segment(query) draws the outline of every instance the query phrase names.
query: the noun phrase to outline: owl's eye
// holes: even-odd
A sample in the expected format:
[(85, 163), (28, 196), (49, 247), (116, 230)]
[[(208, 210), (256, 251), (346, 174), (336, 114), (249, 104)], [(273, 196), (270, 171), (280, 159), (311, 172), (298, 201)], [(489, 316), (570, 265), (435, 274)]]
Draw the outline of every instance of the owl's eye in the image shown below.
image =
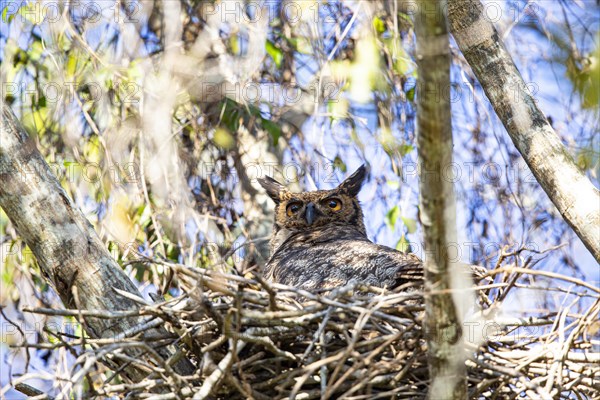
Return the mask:
[(339, 211), (342, 207), (342, 203), (339, 199), (335, 198), (331, 198), (324, 201), (325, 205), (334, 211)]
[(290, 217), (297, 213), (301, 208), (301, 203), (297, 202), (292, 202), (294, 203), (290, 203), (286, 208), (286, 212), (289, 217)]

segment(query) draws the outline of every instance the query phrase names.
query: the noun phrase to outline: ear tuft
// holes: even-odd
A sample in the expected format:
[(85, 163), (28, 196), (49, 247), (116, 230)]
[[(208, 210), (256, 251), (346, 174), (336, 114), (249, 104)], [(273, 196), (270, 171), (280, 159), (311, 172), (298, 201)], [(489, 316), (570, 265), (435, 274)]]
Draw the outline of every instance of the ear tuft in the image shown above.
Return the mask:
[(367, 169), (364, 164), (357, 169), (354, 173), (347, 178), (340, 184), (339, 188), (347, 193), (353, 197), (356, 197), (360, 191), (363, 183), (367, 175)]
[(258, 182), (266, 191), (269, 196), (274, 202), (278, 204), (281, 200), (280, 193), (281, 193), (287, 190), (286, 188), (274, 179), (266, 175), (265, 178), (257, 178)]

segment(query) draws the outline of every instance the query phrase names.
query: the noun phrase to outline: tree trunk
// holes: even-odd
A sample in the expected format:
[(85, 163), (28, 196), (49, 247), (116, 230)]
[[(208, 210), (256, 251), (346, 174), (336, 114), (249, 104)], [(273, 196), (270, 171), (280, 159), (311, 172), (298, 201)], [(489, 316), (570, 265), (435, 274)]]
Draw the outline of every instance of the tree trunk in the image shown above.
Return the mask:
[[(116, 289), (142, 297), (136, 287), (107, 251), (91, 225), (66, 194), (37, 149), (34, 141), (27, 134), (8, 105), (2, 101), (2, 118), (0, 132), (0, 204), (20, 235), (35, 255), (43, 275), (55, 289), (66, 307), (71, 309), (112, 311), (135, 310), (139, 307), (137, 303), (119, 294)], [(81, 323), (91, 338), (113, 338), (141, 325), (144, 321), (140, 318), (114, 318), (106, 319), (87, 317)], [(124, 370), (126, 377), (134, 381), (139, 381), (149, 374), (145, 370), (129, 365)], [(193, 365), (184, 357), (172, 367), (179, 373), (193, 373)], [(166, 333), (163, 328), (145, 332), (146, 339), (156, 338)], [(173, 354), (166, 347), (157, 351), (166, 359)], [(124, 351), (138, 358), (141, 353), (139, 349), (135, 352)]]
[(449, 97), (443, 93), (450, 87), (450, 60), (449, 41), (445, 11), (445, 0), (423, 0), (418, 3), (418, 10), (415, 17), (415, 30), (417, 42), (416, 54), (419, 73), (418, 84), (418, 149), (421, 169), (420, 178), (420, 216), (424, 229), (426, 258), (425, 263), (425, 276), (426, 310), (425, 329), (428, 348), (431, 383), (428, 395), (430, 399), (466, 399), (466, 370), (463, 355), (463, 338), (458, 307), (448, 289), (454, 288), (451, 275), (457, 276), (458, 264), (450, 262), (447, 249), (456, 242), (456, 208), (452, 182), (444, 177), (444, 173), (452, 162), (452, 147), (451, 110)]
[(449, 2), (448, 15), (452, 33), (459, 47), (483, 88), (496, 113), (504, 125), (513, 142), (540, 184), (566, 221), (576, 233), (598, 262), (600, 262), (600, 192), (577, 166), (529, 92), (521, 76), (492, 23), (482, 14), (483, 8), (479, 0), (454, 0)]

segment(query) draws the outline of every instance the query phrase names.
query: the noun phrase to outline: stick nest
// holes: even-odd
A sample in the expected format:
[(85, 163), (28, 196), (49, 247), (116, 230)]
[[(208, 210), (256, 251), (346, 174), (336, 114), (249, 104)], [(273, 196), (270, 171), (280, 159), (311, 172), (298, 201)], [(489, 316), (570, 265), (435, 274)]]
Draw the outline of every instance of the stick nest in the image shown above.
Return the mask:
[[(392, 291), (352, 284), (321, 295), (239, 276), (163, 262), (172, 270), (183, 290), (181, 295), (167, 301), (158, 298), (155, 304), (145, 303), (139, 311), (120, 314), (35, 309), (30, 311), (42, 314), (78, 316), (82, 319), (132, 317), (141, 318), (140, 328), (126, 337), (111, 339), (61, 338), (52, 348), (63, 346), (76, 354), (77, 358), (69, 376), (60, 387), (62, 395), (69, 393), (84, 382), (89, 397), (103, 398), (107, 397), (167, 399), (185, 398), (206, 399), (330, 399), (425, 398), (429, 384), (426, 341), (422, 328), (424, 315), (423, 294), (420, 287), (405, 287)], [(600, 399), (599, 289), (574, 278), (512, 266), (499, 266), (486, 274), (491, 280), (480, 282), (474, 292), (484, 322), (467, 324), (464, 332), (468, 340), (465, 353), (470, 398), (557, 398)], [(562, 308), (548, 303), (548, 308), (526, 318), (509, 318), (499, 311), (511, 292), (533, 289), (561, 302)], [(105, 367), (117, 361), (147, 370), (149, 376), (141, 382), (129, 383)], [(177, 374), (172, 367), (184, 357), (194, 364), (194, 372), (188, 375)], [(160, 361), (156, 350), (166, 346), (178, 351), (168, 362)], [(24, 377), (14, 384), (18, 390), (42, 397), (50, 397), (23, 383)], [(137, 348), (140, 357), (126, 356), (124, 348)], [(163, 335), (148, 335), (149, 330), (167, 326)], [(44, 347), (29, 343), (26, 347)]]

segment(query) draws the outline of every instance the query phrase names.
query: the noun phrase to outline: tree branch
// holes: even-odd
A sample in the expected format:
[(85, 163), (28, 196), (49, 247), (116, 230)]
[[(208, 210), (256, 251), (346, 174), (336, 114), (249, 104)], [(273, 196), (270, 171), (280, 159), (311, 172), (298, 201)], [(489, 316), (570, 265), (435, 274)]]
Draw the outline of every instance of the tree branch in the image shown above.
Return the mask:
[[(29, 137), (8, 105), (3, 102), (0, 135), (0, 205), (14, 225), (16, 229), (35, 255), (44, 277), (52, 284), (66, 307), (92, 311), (125, 311), (139, 309), (137, 302), (117, 294), (118, 289), (142, 297), (136, 287), (107, 251), (91, 225), (66, 194), (37, 149), (34, 140)], [(85, 317), (84, 327), (91, 338), (112, 338), (137, 326), (142, 322), (141, 317), (127, 317), (112, 319)], [(146, 377), (146, 372), (133, 366), (125, 368), (125, 375), (134, 382)], [(173, 367), (180, 373), (193, 373), (193, 367), (185, 358)], [(146, 338), (167, 334), (164, 329), (146, 331)], [(166, 360), (173, 353), (164, 348), (158, 351)], [(130, 355), (140, 357), (139, 351)]]
[(452, 182), (444, 177), (444, 172), (452, 162), (452, 135), (450, 98), (444, 95), (444, 89), (450, 88), (450, 52), (444, 0), (420, 0), (415, 18), (415, 30), (417, 42), (416, 55), (419, 72), (418, 85), (418, 149), (421, 169), (420, 178), (420, 216), (424, 229), (426, 257), (425, 264), (426, 319), (425, 324), (430, 375), (432, 380), (428, 395), (430, 399), (466, 399), (466, 373), (459, 301), (461, 293), (457, 292), (454, 296), (449, 289), (456, 289), (456, 279), (451, 278), (459, 276), (458, 265), (449, 261), (448, 250), (456, 241), (456, 207)]
[(502, 122), (516, 147), (523, 157), (539, 183), (557, 208), (565, 220), (572, 228), (595, 258), (600, 263), (600, 194), (598, 190), (578, 167), (538, 106), (526, 86), (521, 76), (492, 23), (482, 14), (483, 8), (479, 0), (454, 0), (449, 2), (448, 13), (452, 33), (459, 47), (483, 88), (495, 111)]

